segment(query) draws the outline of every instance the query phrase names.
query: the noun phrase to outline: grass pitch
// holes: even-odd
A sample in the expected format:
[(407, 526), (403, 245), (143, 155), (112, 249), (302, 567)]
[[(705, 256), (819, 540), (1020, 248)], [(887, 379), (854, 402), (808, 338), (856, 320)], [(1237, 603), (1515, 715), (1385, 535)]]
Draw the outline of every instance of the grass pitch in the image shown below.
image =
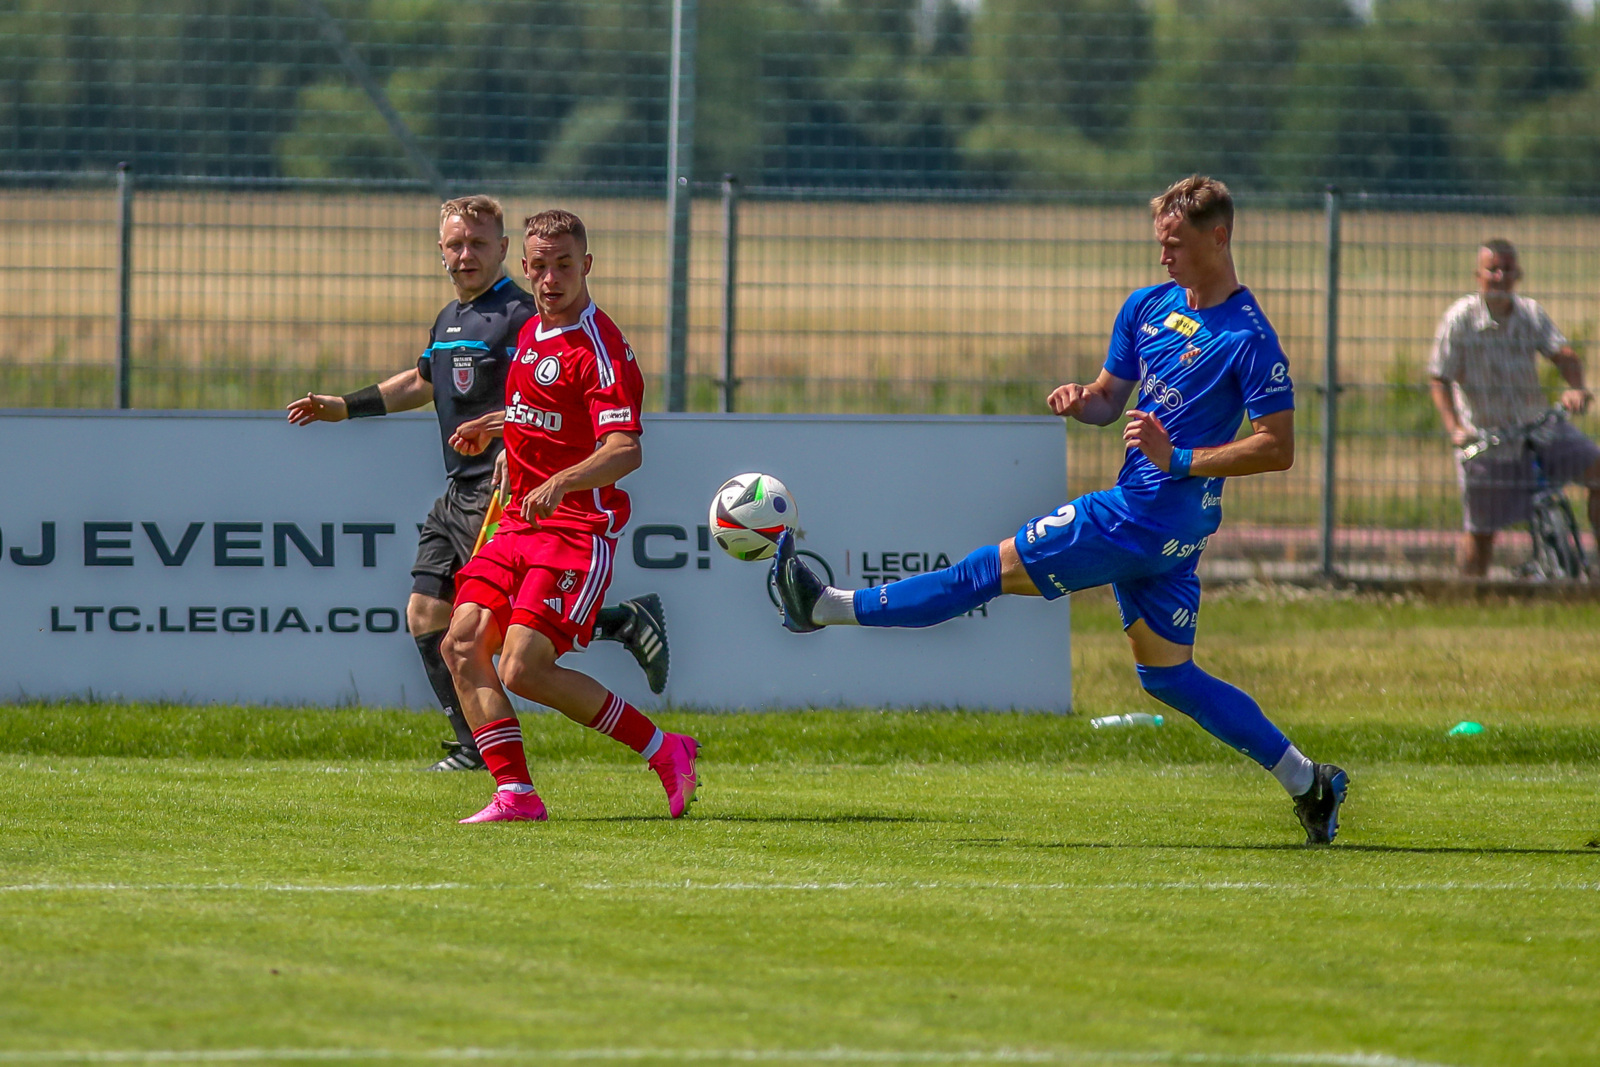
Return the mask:
[[(1502, 664), (1593, 626), (1589, 607), (1234, 598), (1208, 601), (1209, 664), (1254, 689), (1307, 749), (1350, 767), (1355, 783), (1338, 844), (1307, 851), (1282, 793), (1264, 774), (1183, 722), (1148, 731), (1092, 732), (1086, 715), (1134, 706), (1104, 602), (1082, 600), (1075, 621), (1080, 716), (837, 713), (662, 716), (706, 740), (702, 799), (689, 820), (670, 822), (655, 777), (614, 745), (549, 715), (524, 720), (550, 824), (457, 827), (488, 795), (484, 777), (414, 772), (437, 721), (404, 713), (86, 707), (2, 708), (0, 712), (0, 1062), (366, 1061), (1203, 1064), (1591, 1064), (1600, 1045), (1600, 846), (1600, 724), (1580, 694), (1591, 666), (1547, 673), (1538, 659), (1498, 689), (1473, 672), (1495, 634)], [(1490, 726), (1476, 739), (1442, 736), (1458, 715)]]

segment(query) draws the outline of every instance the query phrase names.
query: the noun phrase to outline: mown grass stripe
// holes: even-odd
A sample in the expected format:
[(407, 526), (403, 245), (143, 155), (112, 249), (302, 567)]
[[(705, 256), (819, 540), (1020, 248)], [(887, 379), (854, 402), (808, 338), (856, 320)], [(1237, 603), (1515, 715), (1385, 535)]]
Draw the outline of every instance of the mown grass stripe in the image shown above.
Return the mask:
[(469, 1061), (490, 1059), (576, 1062), (591, 1061), (687, 1061), (696, 1062), (926, 1064), (967, 1063), (1196, 1065), (1237, 1064), (1282, 1067), (1448, 1067), (1442, 1064), (1377, 1053), (1280, 1053), (1230, 1054), (1118, 1051), (1061, 1051), (1014, 1049), (927, 1050), (839, 1049), (741, 1049), (619, 1048), (560, 1049), (479, 1048), (415, 1050), (331, 1048), (161, 1050), (70, 1050), (0, 1051), (0, 1063), (183, 1063), (376, 1060)]
[(225, 892), (340, 893), (430, 892), (473, 888), (461, 883), (370, 885), (317, 885), (271, 884), (252, 885), (239, 883), (194, 884), (64, 883), (35, 883), (31, 884), (0, 885), (0, 893), (57, 892)]
[[(1176, 719), (1161, 729), (1111, 731), (1090, 729), (1085, 717), (1022, 713), (819, 711), (790, 714), (689, 712), (675, 709), (659, 713), (664, 723), (708, 741), (708, 763), (873, 766), (904, 763), (966, 765), (993, 763), (1138, 763), (1190, 765), (1239, 764), (1241, 756), (1191, 724)], [(325, 767), (353, 760), (402, 760), (419, 768), (432, 761), (443, 726), (437, 715), (370, 709), (305, 709), (61, 703), (0, 705), (0, 753), (37, 758), (240, 759), (258, 761), (313, 761)], [(1463, 766), (1600, 763), (1600, 724), (1537, 725), (1489, 719), (1487, 732), (1468, 738), (1446, 736), (1454, 717), (1445, 716), (1433, 725), (1377, 721), (1305, 723), (1290, 730), (1303, 751), (1328, 754), (1345, 765), (1379, 762)], [(563, 716), (528, 714), (520, 721), (525, 743), (541, 765), (568, 761), (627, 763), (632, 754), (593, 732), (575, 729)]]
[(723, 892), (735, 893), (786, 892), (935, 892), (1249, 892), (1258, 891), (1299, 893), (1396, 892), (1600, 892), (1600, 883), (1468, 882), (1352, 883), (1319, 881), (1298, 882), (1246, 881), (1159, 881), (1022, 883), (1018, 882), (821, 882), (737, 883), (655, 882), (511, 885), (458, 883), (373, 885), (352, 885), (125, 883), (43, 883), (0, 885), (0, 893), (142, 892), (155, 893), (213, 892), (337, 894), (417, 893), (462, 890), (473, 892), (532, 891), (613, 893), (618, 892)]

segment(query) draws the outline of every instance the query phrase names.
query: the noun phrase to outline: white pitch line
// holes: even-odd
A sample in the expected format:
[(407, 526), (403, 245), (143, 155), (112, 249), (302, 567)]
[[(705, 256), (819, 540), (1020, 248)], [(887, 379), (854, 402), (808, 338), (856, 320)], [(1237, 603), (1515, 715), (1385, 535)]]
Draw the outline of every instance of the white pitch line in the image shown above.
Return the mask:
[(333, 1048), (166, 1050), (60, 1050), (16, 1051), (0, 1050), (0, 1063), (132, 1063), (136, 1064), (362, 1060), (431, 1061), (517, 1060), (583, 1062), (670, 1060), (700, 1062), (916, 1064), (972, 1064), (999, 1063), (1079, 1065), (1112, 1064), (1160, 1065), (1258, 1065), (1262, 1067), (1448, 1067), (1442, 1064), (1377, 1053), (1186, 1053), (1095, 1051), (1057, 1051), (1020, 1049), (916, 1050), (831, 1048), (819, 1049), (754, 1049), (612, 1048), (564, 1049), (473, 1048), (417, 1050)]

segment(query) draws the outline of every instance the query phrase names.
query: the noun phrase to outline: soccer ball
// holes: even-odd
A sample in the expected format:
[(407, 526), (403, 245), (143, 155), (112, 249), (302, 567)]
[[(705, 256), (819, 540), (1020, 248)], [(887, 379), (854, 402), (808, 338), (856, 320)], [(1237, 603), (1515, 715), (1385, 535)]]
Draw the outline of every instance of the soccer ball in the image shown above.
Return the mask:
[(714, 537), (719, 546), (735, 558), (746, 561), (757, 561), (771, 558), (775, 553), (778, 538), (784, 530), (794, 528), (798, 520), (798, 509), (791, 494), (781, 481), (769, 475), (747, 472), (728, 480), (717, 491), (711, 504), (709, 518)]

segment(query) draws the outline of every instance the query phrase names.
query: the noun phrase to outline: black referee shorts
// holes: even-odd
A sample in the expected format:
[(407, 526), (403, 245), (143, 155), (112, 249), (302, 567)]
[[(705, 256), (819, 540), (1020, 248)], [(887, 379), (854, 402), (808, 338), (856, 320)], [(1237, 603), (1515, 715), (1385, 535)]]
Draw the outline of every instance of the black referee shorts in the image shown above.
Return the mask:
[(490, 486), (492, 475), (487, 473), (474, 479), (449, 479), (446, 491), (434, 504), (421, 528), (417, 555), (412, 569), (414, 593), (451, 602), (455, 592), (454, 575), (470, 558), (491, 495)]

